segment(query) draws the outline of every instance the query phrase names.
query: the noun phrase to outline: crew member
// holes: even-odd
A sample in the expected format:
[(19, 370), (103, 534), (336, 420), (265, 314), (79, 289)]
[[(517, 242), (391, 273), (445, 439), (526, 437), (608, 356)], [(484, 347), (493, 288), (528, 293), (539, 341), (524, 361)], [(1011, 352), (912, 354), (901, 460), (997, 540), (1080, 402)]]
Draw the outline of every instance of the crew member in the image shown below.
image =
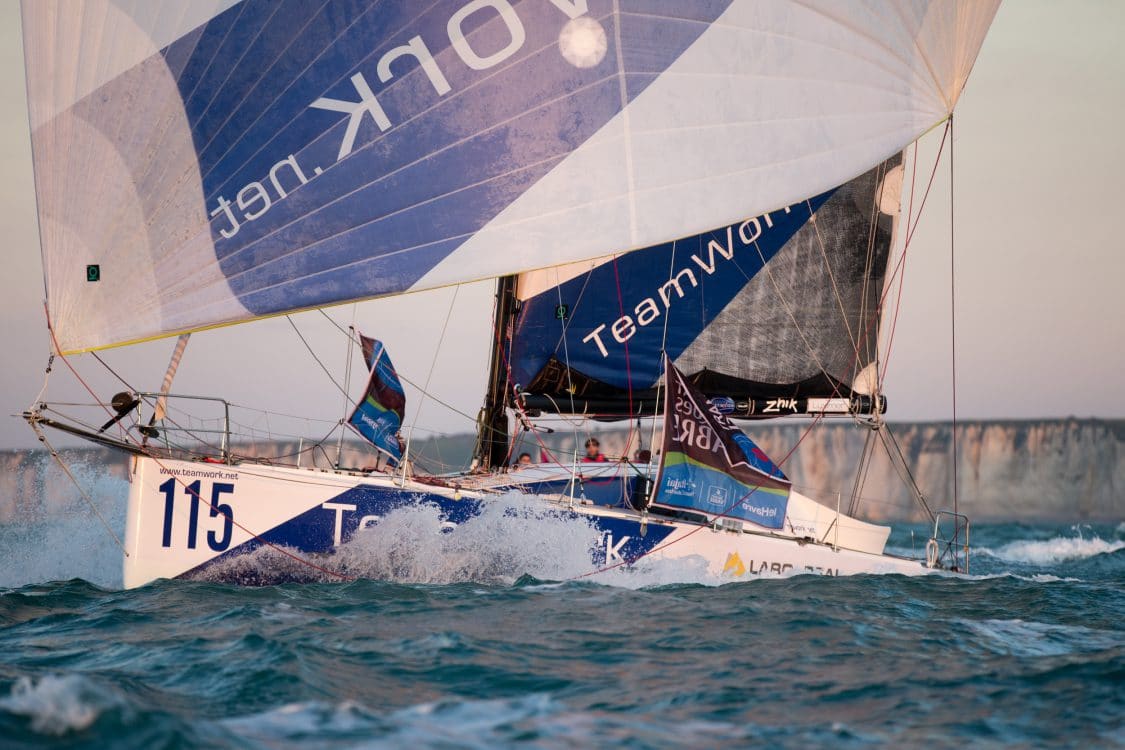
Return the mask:
[(585, 445), (586, 453), (582, 460), (585, 462), (607, 462), (606, 456), (600, 452), (600, 442), (595, 438), (591, 437), (586, 440)]

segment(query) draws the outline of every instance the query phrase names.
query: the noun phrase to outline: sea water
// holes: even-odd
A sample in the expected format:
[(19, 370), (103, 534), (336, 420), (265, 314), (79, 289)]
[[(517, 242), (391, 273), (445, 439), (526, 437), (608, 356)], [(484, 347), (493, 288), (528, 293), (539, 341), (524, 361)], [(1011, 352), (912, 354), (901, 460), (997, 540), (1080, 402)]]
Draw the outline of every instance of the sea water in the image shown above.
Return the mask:
[[(1125, 524), (980, 524), (973, 526), (972, 576), (806, 576), (737, 582), (714, 579), (691, 560), (572, 580), (584, 568), (588, 529), (579, 522), (509, 513), (447, 532), (426, 508), (406, 512), (350, 545), (340, 562), (358, 581), (242, 587), (204, 581), (161, 581), (134, 591), (120, 591), (120, 550), (76, 493), (74, 502), (50, 511), (23, 510), (0, 528), (0, 748), (65, 747), (117, 748), (588, 747), (1125, 747)], [(124, 482), (102, 478), (89, 493), (112, 528), (123, 526)], [(896, 552), (922, 551), (926, 528), (900, 524), (889, 543)], [(264, 555), (247, 574), (265, 581), (278, 562)]]

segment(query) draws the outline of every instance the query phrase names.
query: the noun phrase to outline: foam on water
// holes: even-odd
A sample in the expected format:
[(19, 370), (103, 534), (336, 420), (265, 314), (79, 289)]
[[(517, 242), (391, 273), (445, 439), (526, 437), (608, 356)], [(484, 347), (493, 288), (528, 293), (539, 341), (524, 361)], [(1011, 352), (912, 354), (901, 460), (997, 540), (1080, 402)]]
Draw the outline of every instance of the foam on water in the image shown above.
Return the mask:
[(102, 713), (109, 709), (121, 707), (123, 702), (85, 677), (72, 674), (58, 676), (48, 675), (36, 680), (22, 676), (12, 686), (10, 695), (0, 698), (0, 711), (30, 719), (30, 726), (32, 730), (41, 734), (60, 736), (90, 727)]
[[(541, 503), (514, 494), (484, 505), (481, 513), (457, 526), (448, 525), (435, 504), (402, 508), (387, 514), (377, 524), (359, 531), (330, 557), (316, 557), (316, 563), (331, 571), (350, 577), (422, 584), (443, 584), (464, 582), (511, 583), (524, 575), (550, 579), (566, 578), (590, 570), (590, 551), (597, 547), (601, 535), (587, 520), (541, 507)], [(331, 581), (338, 577), (314, 569), (271, 548), (261, 548), (253, 553), (210, 566), (200, 577), (206, 580), (234, 579), (247, 583), (267, 583), (287, 579)]]
[(1044, 540), (1016, 540), (994, 549), (986, 547), (979, 548), (979, 552), (1007, 561), (1040, 565), (1078, 560), (1104, 554), (1110, 554), (1125, 548), (1125, 540), (1106, 540), (1096, 535), (1085, 539), (1080, 533), (1073, 537), (1056, 537)]
[(1051, 574), (1036, 574), (1029, 576), (1015, 576), (1024, 580), (1039, 583), (1058, 583), (1063, 582), (1067, 583), (1080, 582), (1081, 579), (1070, 577), (1061, 577)]
[[(12, 521), (0, 525), (0, 559), (5, 563), (0, 568), (0, 587), (14, 587), (28, 583), (81, 578), (104, 587), (120, 588), (122, 584), (122, 552), (69, 479), (56, 468), (51, 468), (36, 489), (37, 497), (20, 499), (21, 510)], [(77, 462), (69, 465), (77, 480), (119, 539), (124, 537), (126, 501), (129, 485), (125, 480), (108, 474), (105, 466)]]
[(452, 528), (445, 525), (436, 507), (426, 506), (399, 510), (388, 515), (377, 524), (361, 531), (337, 552), (334, 565), (365, 577), (409, 583), (450, 583), (467, 581), (509, 583), (524, 575), (542, 579), (560, 580), (591, 570), (591, 551), (597, 549), (601, 537), (597, 529), (586, 519), (544, 507), (539, 501), (512, 493), (497, 501), (484, 504), (480, 514)]
[[(483, 505), (481, 513), (454, 527), (446, 522), (436, 505), (405, 507), (387, 514), (376, 524), (359, 531), (330, 557), (316, 557), (316, 564), (343, 576), (415, 584), (445, 584), (471, 582), (508, 585), (526, 576), (547, 581), (563, 581), (578, 578), (601, 584), (637, 588), (678, 583), (722, 584), (726, 581), (709, 574), (706, 562), (698, 556), (675, 560), (645, 558), (630, 568), (619, 567), (600, 571), (591, 560), (602, 545), (602, 535), (589, 519), (547, 506), (542, 500), (513, 492)], [(251, 554), (223, 561), (208, 568), (199, 577), (204, 580), (235, 580), (248, 584), (268, 584), (283, 580), (338, 581), (337, 576), (314, 569), (272, 548), (261, 548)]]

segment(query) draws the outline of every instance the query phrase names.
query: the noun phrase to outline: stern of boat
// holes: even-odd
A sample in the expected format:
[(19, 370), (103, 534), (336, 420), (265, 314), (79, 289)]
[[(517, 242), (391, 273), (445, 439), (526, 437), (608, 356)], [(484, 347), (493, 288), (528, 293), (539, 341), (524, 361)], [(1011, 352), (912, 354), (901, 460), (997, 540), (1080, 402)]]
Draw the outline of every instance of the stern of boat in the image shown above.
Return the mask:
[(941, 510), (934, 514), (934, 525), (932, 534), (926, 545), (926, 567), (932, 569), (939, 569), (969, 574), (970, 546), (970, 519), (963, 514), (946, 510)]

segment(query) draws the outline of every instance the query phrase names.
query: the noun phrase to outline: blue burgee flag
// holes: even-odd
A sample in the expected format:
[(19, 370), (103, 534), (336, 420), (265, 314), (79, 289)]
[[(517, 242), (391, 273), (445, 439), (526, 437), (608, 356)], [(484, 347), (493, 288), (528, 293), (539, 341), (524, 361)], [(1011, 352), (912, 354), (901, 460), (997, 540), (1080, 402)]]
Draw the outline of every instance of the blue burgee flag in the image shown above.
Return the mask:
[(376, 447), (390, 457), (392, 465), (396, 465), (402, 459), (402, 451), (398, 438), (405, 412), (405, 395), (392, 363), (381, 341), (360, 335), (361, 348), (370, 373), (364, 397), (356, 406), (348, 421), (353, 428)]

